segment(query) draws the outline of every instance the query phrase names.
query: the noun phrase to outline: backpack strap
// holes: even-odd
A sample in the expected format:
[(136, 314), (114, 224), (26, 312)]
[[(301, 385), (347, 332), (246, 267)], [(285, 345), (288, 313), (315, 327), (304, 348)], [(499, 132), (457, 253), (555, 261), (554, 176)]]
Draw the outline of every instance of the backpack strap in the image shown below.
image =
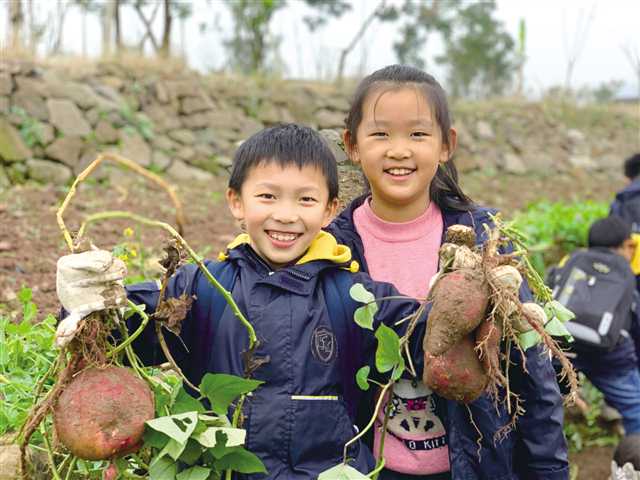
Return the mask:
[(353, 278), (351, 273), (345, 270), (340, 269), (335, 273), (324, 276), (323, 289), (330, 321), (338, 343), (338, 358), (342, 380), (344, 399), (350, 414), (354, 417), (360, 393), (355, 380), (355, 374), (361, 366), (362, 361), (359, 355), (361, 348), (361, 338), (356, 324), (353, 319), (353, 314), (359, 305), (349, 296), (349, 291), (353, 284)]

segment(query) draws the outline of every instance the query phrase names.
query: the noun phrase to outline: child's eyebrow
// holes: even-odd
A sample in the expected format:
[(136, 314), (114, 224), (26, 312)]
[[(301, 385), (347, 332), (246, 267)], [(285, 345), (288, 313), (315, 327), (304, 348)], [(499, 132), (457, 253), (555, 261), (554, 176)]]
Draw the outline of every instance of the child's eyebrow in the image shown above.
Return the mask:
[[(402, 123), (408, 126), (422, 126), (433, 127), (433, 121), (429, 119), (414, 118), (416, 119), (409, 119)], [(384, 120), (377, 120), (375, 121), (368, 121), (364, 123), (365, 128), (388, 127), (392, 122)]]
[[(317, 193), (321, 191), (321, 188), (316, 185), (303, 185), (293, 190), (297, 194), (306, 193), (310, 192)], [(256, 188), (266, 188), (272, 190), (281, 190), (287, 187), (285, 185), (264, 181), (265, 182), (260, 182), (256, 184)]]

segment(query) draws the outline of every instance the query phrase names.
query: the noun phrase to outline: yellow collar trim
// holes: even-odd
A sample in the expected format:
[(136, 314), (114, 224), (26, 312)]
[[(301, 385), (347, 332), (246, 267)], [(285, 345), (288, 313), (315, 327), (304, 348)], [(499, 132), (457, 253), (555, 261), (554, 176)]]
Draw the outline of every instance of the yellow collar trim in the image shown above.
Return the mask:
[[(327, 232), (321, 231), (312, 242), (307, 251), (295, 264), (300, 265), (313, 261), (320, 260), (329, 260), (335, 263), (345, 263), (350, 262), (348, 270), (355, 273), (360, 270), (358, 262), (351, 260), (351, 253), (350, 248), (342, 244), (338, 244), (335, 238)], [(250, 243), (250, 238), (248, 234), (244, 233), (239, 235), (231, 242), (227, 246), (227, 251), (237, 247), (242, 244)], [(228, 254), (224, 252), (220, 252), (218, 256), (218, 261), (223, 261), (228, 258)]]

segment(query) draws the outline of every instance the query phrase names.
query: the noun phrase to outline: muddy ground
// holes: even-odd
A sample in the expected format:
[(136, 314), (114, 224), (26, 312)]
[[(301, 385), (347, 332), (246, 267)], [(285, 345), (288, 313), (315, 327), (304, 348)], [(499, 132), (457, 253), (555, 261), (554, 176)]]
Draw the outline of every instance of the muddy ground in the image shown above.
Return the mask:
[[(55, 292), (55, 265), (58, 257), (68, 252), (56, 222), (55, 212), (67, 192), (67, 188), (49, 186), (25, 185), (0, 192), (0, 314), (17, 315), (18, 305), (15, 297), (21, 286), (25, 285), (33, 289), (33, 300), (39, 307), (40, 317), (47, 313), (56, 313), (58, 308)], [(501, 209), (506, 212), (523, 207), (529, 202), (542, 198), (557, 200), (586, 199), (609, 200), (615, 190), (622, 186), (622, 178), (617, 172), (571, 176), (543, 175), (520, 177), (474, 174), (465, 175), (463, 183), (465, 189), (475, 200)], [(92, 181), (81, 186), (64, 219), (71, 230), (78, 228), (80, 220), (89, 214), (104, 210), (129, 210), (151, 218), (174, 223), (174, 209), (166, 193), (129, 174), (118, 174), (111, 182), (99, 183)], [(240, 230), (227, 210), (223, 194), (227, 179), (219, 176), (214, 181), (204, 184), (178, 185), (179, 194), (184, 204), (187, 218), (184, 237), (195, 250), (213, 258)], [(151, 256), (158, 255), (166, 237), (164, 232), (141, 227), (128, 221), (114, 220), (94, 225), (88, 235), (99, 247), (110, 249), (121, 242), (133, 240), (123, 234), (124, 229), (131, 226), (144, 247), (144, 253)], [(589, 448), (571, 458), (578, 469), (578, 479), (595, 480), (607, 478), (612, 448)]]

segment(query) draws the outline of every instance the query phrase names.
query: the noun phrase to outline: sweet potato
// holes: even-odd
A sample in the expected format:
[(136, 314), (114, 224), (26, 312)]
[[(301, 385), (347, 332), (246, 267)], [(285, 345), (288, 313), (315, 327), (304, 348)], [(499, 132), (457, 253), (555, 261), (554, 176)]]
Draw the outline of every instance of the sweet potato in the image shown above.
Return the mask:
[(440, 356), (466, 335), (473, 331), (480, 323), (484, 319), (489, 299), (489, 287), (481, 271), (462, 269), (453, 271), (444, 275), (437, 281), (429, 295), (433, 302), (428, 321), (427, 330), (423, 343), (424, 351), (433, 356)]
[(476, 348), (484, 369), (489, 374), (500, 371), (499, 357), (500, 351), (500, 343), (502, 336), (502, 331), (497, 323), (486, 318), (475, 331)]
[(93, 460), (107, 459), (123, 455), (136, 450), (141, 446), (145, 421), (154, 418), (154, 401), (152, 393), (146, 383), (135, 375), (127, 368), (111, 366), (104, 368), (88, 368), (72, 379), (58, 399), (54, 408), (54, 424), (59, 439), (72, 453), (82, 459)]
[(466, 335), (462, 340), (458, 342), (443, 354), (438, 356), (432, 354), (427, 351), (424, 352), (424, 367), (423, 382), (436, 393), (445, 398), (466, 403), (470, 402), (479, 397), (488, 384), (489, 378), (480, 362), (474, 349), (475, 345), (475, 339), (473, 335)]

